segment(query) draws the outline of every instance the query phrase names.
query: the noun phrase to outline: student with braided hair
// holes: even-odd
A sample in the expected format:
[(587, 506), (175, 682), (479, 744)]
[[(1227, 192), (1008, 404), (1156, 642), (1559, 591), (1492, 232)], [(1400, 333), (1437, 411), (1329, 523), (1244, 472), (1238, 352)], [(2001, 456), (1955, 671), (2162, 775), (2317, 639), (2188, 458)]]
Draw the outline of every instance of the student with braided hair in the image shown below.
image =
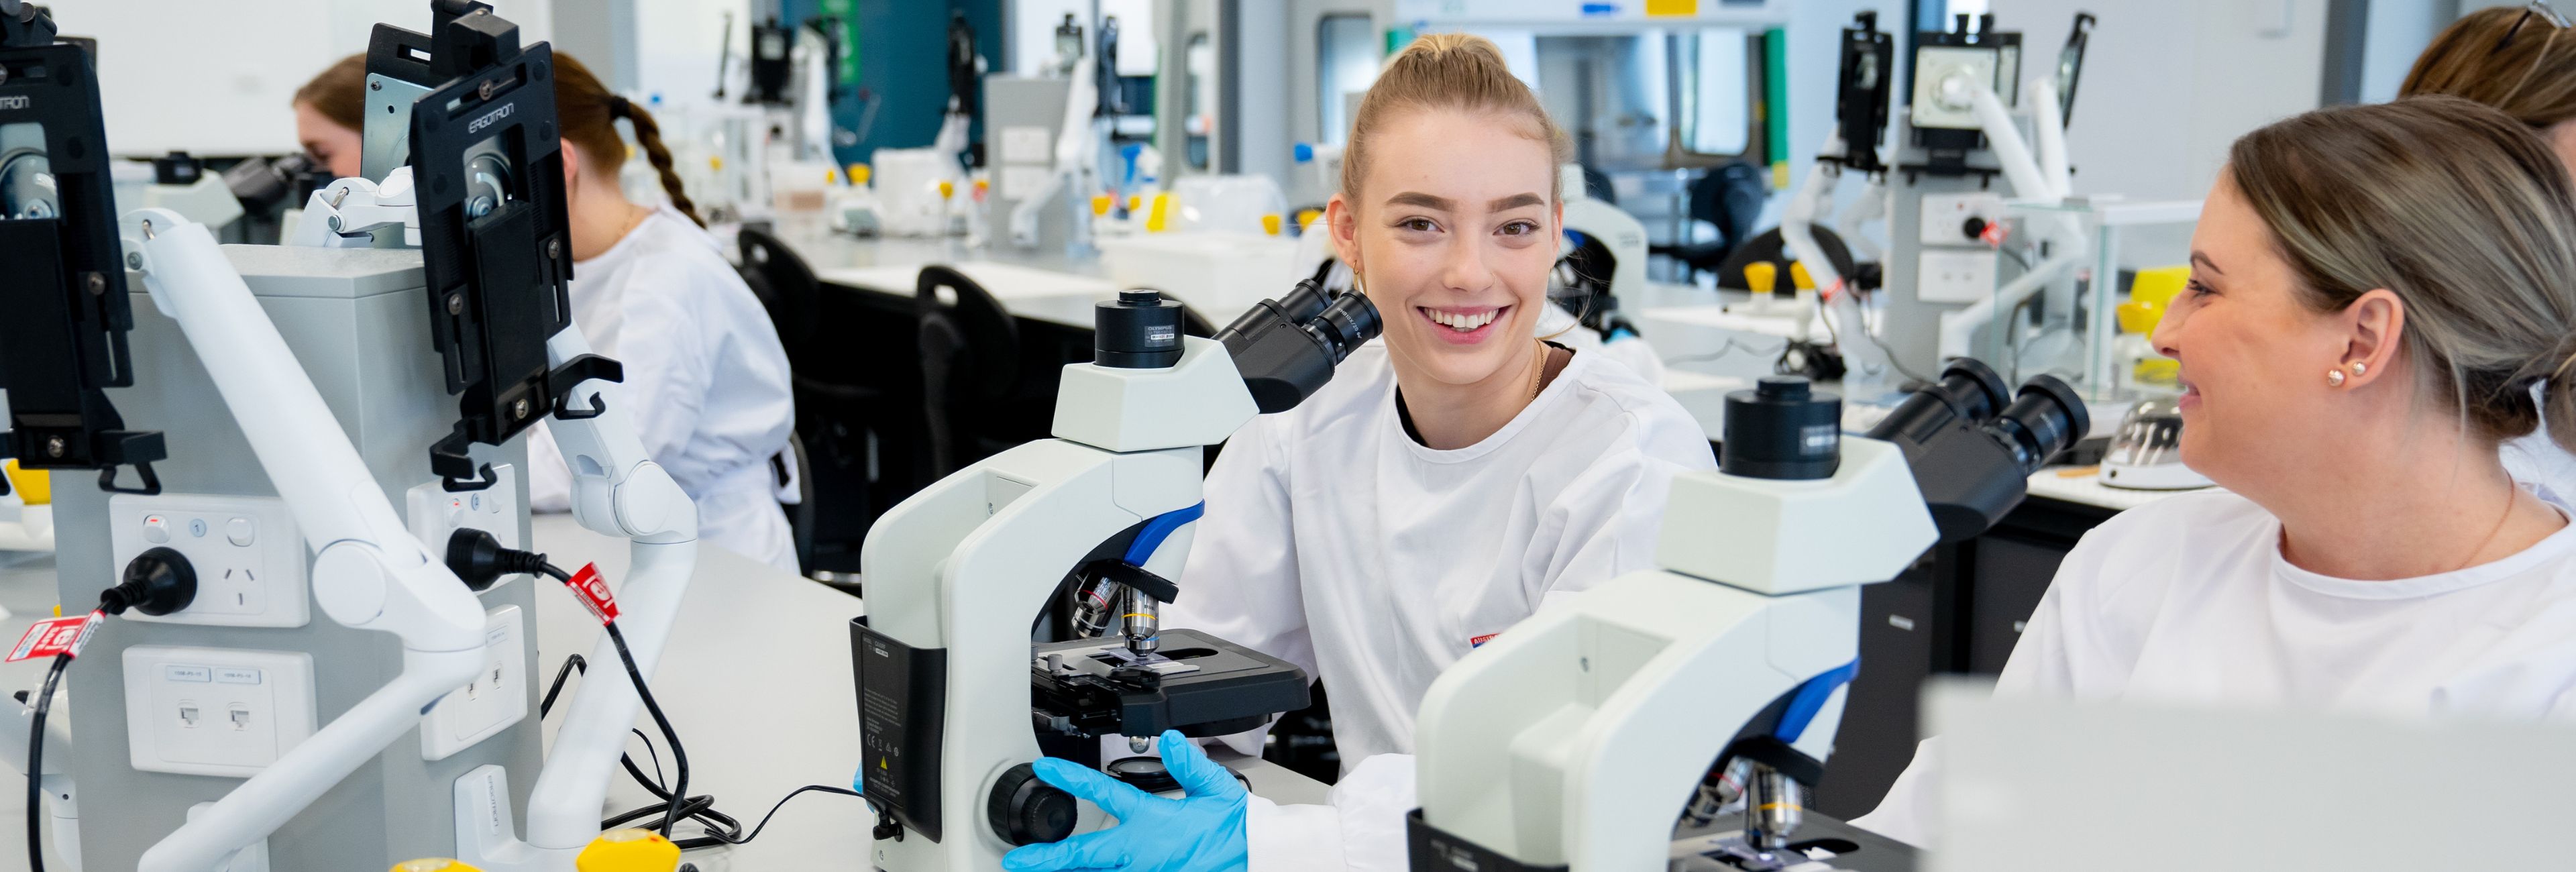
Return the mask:
[[(786, 452), (794, 418), (788, 361), (766, 310), (721, 253), (718, 242), (702, 229), (650, 112), (611, 92), (578, 60), (555, 54), (556, 107), (562, 138), (574, 272), (569, 289), (575, 320), (597, 352), (620, 361), (644, 446), (698, 504), (700, 540), (791, 571), (798, 570), (772, 459)], [(340, 144), (315, 153), (337, 176), (359, 175), (358, 137), (335, 108), (363, 106), (363, 57), (354, 57), (333, 66), (296, 93), (299, 139), (309, 144)], [(568, 510), (572, 474), (542, 423), (530, 433), (531, 505), (539, 511)], [(623, 119), (634, 132), (635, 147), (658, 172), (669, 202), (658, 206), (634, 203), (622, 192), (618, 177), (630, 148), (616, 126)]]

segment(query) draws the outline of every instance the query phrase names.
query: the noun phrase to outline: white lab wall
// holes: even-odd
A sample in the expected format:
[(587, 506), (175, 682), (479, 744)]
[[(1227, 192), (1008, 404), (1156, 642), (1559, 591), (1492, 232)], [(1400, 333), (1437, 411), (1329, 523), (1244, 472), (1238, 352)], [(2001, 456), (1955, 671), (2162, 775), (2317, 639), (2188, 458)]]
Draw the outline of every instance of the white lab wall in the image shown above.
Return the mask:
[[(673, 102), (701, 102), (711, 98), (717, 87), (717, 69), (721, 46), (729, 41), (734, 73), (726, 91), (730, 100), (739, 101), (742, 64), (749, 45), (752, 0), (611, 0), (634, 5), (636, 93), (649, 97), (658, 96)], [(726, 40), (726, 16), (731, 15), (730, 40)]]
[(2327, 0), (1990, 0), (2000, 28), (2025, 33), (2025, 78), (2052, 74), (2053, 61), (2075, 11), (2098, 15), (2067, 136), (2076, 194), (2120, 194), (2134, 201), (2197, 199), (2205, 195), (2234, 139), (2266, 123), (2318, 107), (2322, 85)]
[(2376, 0), (2368, 4), (2360, 98), (2361, 102), (2382, 102), (2394, 99), (2415, 58), (2451, 19), (2447, 14), (2456, 3), (2445, 0)]
[[(181, 150), (207, 155), (279, 154), (298, 150), (289, 103), (294, 91), (337, 58), (364, 51), (373, 25), (385, 21), (420, 32), (430, 28), (430, 12), (427, 0), (262, 0), (250, 3), (203, 0), (99, 0), (51, 4), (62, 33), (99, 39), (99, 78), (110, 146), (115, 154), (146, 156)], [(550, 37), (551, 0), (489, 0), (501, 16), (520, 24), (523, 43)]]
[[(1072, 14), (1084, 28), (1087, 43), (1093, 35), (1091, 31), (1093, 0), (1008, 0), (1010, 69), (1015, 74), (1031, 75), (1056, 54), (1054, 33), (1066, 14)], [(1122, 36), (1126, 24), (1122, 18)]]

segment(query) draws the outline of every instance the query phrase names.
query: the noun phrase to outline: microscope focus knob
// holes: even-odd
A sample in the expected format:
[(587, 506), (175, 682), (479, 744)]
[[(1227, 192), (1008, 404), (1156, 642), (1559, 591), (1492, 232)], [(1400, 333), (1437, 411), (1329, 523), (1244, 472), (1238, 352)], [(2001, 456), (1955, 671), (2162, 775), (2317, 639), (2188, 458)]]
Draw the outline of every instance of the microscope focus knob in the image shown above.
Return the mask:
[(1078, 812), (1077, 801), (1070, 794), (1043, 781), (1035, 774), (1032, 764), (1022, 763), (1006, 771), (995, 785), (988, 801), (988, 815), (995, 832), (1008, 844), (1021, 845), (1059, 841), (1073, 834)]

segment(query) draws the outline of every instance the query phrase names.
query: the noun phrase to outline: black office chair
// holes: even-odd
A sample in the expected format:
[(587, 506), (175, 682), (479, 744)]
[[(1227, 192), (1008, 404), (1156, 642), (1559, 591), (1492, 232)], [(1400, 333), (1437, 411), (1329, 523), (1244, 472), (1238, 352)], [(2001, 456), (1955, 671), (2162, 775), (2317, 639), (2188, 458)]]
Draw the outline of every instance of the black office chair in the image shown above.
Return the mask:
[(740, 273), (769, 314), (789, 359), (796, 414), (795, 428), (799, 466), (806, 493), (805, 505), (791, 514), (801, 567), (807, 572), (856, 573), (859, 550), (877, 507), (872, 495), (885, 443), (898, 442), (883, 431), (910, 421), (904, 394), (858, 380), (867, 374), (840, 365), (820, 343), (822, 285), (810, 267), (784, 242), (757, 227), (739, 231)]
[[(1019, 328), (1011, 315), (980, 284), (949, 266), (931, 265), (923, 267), (917, 280), (915, 301), (919, 319), (923, 415), (928, 430), (929, 476), (934, 479), (1012, 446), (1016, 441), (999, 425), (1012, 416), (1009, 408), (1021, 383)], [(942, 302), (938, 291), (948, 289), (954, 302)]]
[(1693, 273), (1717, 271), (1727, 258), (1754, 238), (1753, 228), (1769, 195), (1767, 172), (1749, 163), (1737, 162), (1710, 170), (1687, 185), (1687, 213), (1692, 220), (1709, 222), (1717, 231), (1716, 240), (1652, 246), (1649, 253), (1674, 257)]

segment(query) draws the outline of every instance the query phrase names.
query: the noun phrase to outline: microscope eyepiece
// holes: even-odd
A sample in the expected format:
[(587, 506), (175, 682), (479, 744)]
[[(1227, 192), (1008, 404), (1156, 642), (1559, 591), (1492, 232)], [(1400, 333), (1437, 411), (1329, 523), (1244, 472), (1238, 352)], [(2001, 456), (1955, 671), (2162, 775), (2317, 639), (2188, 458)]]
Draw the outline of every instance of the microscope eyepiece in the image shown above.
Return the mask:
[(1972, 424), (1988, 420), (2012, 398), (2003, 380), (1990, 368), (1975, 359), (1962, 357), (1950, 360), (1937, 383), (1918, 388), (1866, 434), (1872, 438), (1899, 442), (1927, 440), (1940, 429), (1954, 422), (1964, 421)]
[(2090, 430), (2089, 414), (2080, 396), (2067, 384), (2054, 376), (2040, 374), (2023, 383), (2016, 400), (1982, 428), (2006, 446), (2024, 475), (2035, 472), (2049, 460), (2071, 447)]
[(1323, 344), (1333, 363), (1338, 364), (1352, 351), (1379, 335), (1382, 330), (1382, 322), (1378, 312), (1363, 294), (1352, 291), (1336, 299), (1313, 318), (1302, 323), (1300, 327)]

